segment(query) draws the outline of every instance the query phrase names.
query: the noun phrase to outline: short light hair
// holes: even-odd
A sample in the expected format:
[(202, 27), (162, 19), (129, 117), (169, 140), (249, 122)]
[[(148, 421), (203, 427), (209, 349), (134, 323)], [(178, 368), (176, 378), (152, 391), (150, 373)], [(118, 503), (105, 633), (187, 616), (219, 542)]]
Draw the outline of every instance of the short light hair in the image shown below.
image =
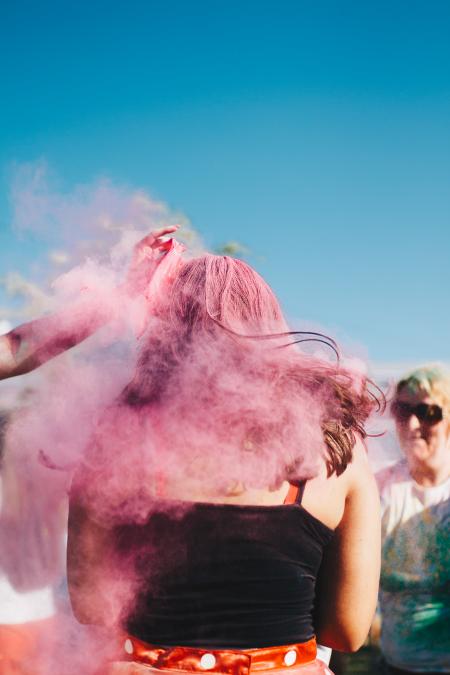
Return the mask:
[(450, 415), (450, 369), (441, 363), (432, 363), (423, 365), (415, 369), (403, 377), (396, 385), (396, 397), (402, 390), (406, 389), (412, 393), (416, 393), (420, 392), (429, 396), (444, 408), (443, 409)]

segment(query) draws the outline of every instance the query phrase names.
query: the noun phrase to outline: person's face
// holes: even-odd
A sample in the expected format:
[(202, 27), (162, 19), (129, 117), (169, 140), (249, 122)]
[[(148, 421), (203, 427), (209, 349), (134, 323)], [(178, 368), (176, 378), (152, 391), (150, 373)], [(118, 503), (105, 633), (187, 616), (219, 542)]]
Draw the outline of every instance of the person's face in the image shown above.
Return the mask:
[[(450, 451), (450, 420), (448, 414), (437, 401), (424, 392), (412, 392), (405, 387), (397, 394), (396, 401), (402, 410), (402, 415), (395, 415), (397, 432), (401, 447), (410, 465), (421, 465), (437, 468), (448, 462), (448, 455)], [(436, 405), (442, 410), (442, 419), (439, 420), (439, 412), (423, 417), (424, 408), (414, 411), (415, 407), (421, 404)]]

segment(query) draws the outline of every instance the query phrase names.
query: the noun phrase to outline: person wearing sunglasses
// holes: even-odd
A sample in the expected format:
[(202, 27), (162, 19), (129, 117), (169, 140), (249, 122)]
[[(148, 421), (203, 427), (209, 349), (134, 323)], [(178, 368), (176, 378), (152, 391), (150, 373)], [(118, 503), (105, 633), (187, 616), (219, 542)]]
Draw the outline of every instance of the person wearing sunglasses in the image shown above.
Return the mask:
[(383, 508), (382, 524), (383, 538), (380, 592), (381, 630), (381, 648), (384, 656), (386, 673), (450, 673), (450, 411), (450, 373), (441, 365), (429, 365), (418, 368), (398, 382), (391, 408), (399, 441), (404, 457), (396, 464), (382, 471), (378, 476)]

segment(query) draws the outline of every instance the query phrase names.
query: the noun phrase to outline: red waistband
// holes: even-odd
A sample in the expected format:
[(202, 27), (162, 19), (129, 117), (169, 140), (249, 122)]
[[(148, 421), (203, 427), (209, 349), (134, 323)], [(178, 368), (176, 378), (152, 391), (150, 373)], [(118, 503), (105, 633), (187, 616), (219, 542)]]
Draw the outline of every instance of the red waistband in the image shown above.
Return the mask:
[(161, 670), (178, 670), (205, 673), (220, 673), (226, 675), (246, 675), (255, 671), (285, 669), (292, 666), (297, 666), (315, 661), (317, 651), (315, 637), (304, 643), (243, 650), (231, 649), (200, 649), (188, 647), (161, 647), (150, 645), (133, 637), (129, 636), (124, 638), (122, 645), (122, 660), (132, 661), (146, 664)]

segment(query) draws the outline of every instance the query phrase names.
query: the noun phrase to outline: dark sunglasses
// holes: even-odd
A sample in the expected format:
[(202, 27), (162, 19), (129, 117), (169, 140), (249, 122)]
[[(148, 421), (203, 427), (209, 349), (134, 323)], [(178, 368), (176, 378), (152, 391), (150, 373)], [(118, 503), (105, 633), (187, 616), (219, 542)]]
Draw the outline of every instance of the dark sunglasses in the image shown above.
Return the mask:
[(397, 421), (407, 421), (412, 415), (416, 416), (419, 421), (432, 425), (436, 424), (442, 421), (443, 417), (443, 410), (441, 406), (434, 404), (420, 403), (414, 406), (398, 401), (394, 401), (391, 407), (392, 414)]

